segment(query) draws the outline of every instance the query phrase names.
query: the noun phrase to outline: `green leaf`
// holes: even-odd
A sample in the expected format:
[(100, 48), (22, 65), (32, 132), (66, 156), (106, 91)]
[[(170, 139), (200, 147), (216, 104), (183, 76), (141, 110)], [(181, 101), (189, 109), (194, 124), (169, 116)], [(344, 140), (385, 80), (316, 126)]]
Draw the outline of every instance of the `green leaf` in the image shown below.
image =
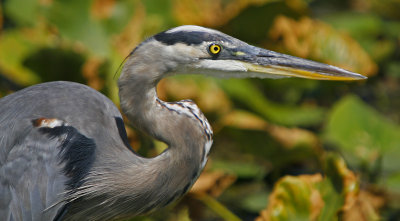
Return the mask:
[(324, 112), (323, 108), (312, 106), (303, 106), (299, 107), (297, 106), (279, 105), (268, 100), (249, 80), (241, 79), (230, 79), (228, 80), (222, 80), (218, 81), (221, 86), (227, 93), (231, 97), (239, 101), (253, 111), (270, 121), (280, 124), (290, 126), (306, 126), (315, 125), (319, 123), (323, 120)]
[[(332, 25), (337, 29), (344, 30), (357, 40), (357, 41), (368, 53), (376, 61), (381, 61), (388, 58), (395, 52), (397, 37), (400, 33), (400, 23), (396, 22), (386, 22), (381, 18), (375, 14), (347, 12), (340, 13), (336, 13), (323, 17), (323, 19)], [(379, 38), (376, 36), (382, 36)]]
[(92, 1), (88, 0), (70, 0), (68, 1), (55, 1), (52, 5), (47, 14), (49, 21), (55, 25), (61, 34), (63, 36), (76, 41), (80, 42), (92, 52), (101, 56), (106, 56), (110, 51), (110, 44), (109, 39), (101, 25), (100, 22), (93, 19), (90, 14), (90, 8)]
[(320, 209), (323, 204), (321, 197), (317, 188), (319, 182), (321, 182), (322, 177), (318, 174), (314, 175), (286, 176), (279, 181), (274, 187), (274, 190), (270, 196), (268, 208), (261, 212), (262, 220), (280, 221), (289, 220), (314, 220)]
[(389, 177), (388, 178), (386, 181), (386, 187), (389, 189), (398, 193), (400, 193), (400, 173), (398, 173)]
[(5, 2), (5, 8), (4, 13), (8, 16), (13, 19), (13, 21), (19, 24), (20, 25), (30, 25), (34, 24), (37, 20), (39, 12), (39, 1), (37, 0), (8, 0), (6, 1)]
[(388, 75), (394, 78), (395, 78), (399, 79), (400, 77), (400, 62), (396, 61), (394, 61), (387, 64), (387, 71), (386, 71)]
[(99, 21), (102, 26), (102, 27), (109, 37), (114, 34), (121, 34), (126, 26), (127, 25), (134, 14), (135, 5), (134, 1), (115, 1), (113, 6), (112, 7), (111, 15), (107, 18), (106, 18), (99, 20)]
[(241, 204), (240, 204), (243, 209), (256, 213), (257, 213), (263, 209), (268, 202), (268, 198), (269, 194), (267, 191), (260, 192), (262, 191), (258, 191), (258, 192), (246, 194), (242, 199)]
[(339, 209), (343, 206), (344, 201), (344, 197), (339, 193), (336, 192), (332, 184), (329, 180), (323, 180), (325, 181), (320, 184), (319, 188), (325, 202), (329, 202), (329, 204), (324, 206), (321, 211), (320, 216), (319, 214), (318, 220), (323, 221), (338, 220), (337, 214)]
[[(325, 138), (329, 141), (341, 147), (343, 151), (350, 154), (358, 160), (368, 162), (375, 161), (380, 155), (385, 154), (394, 149), (398, 148), (398, 144), (400, 143), (400, 128), (396, 125), (381, 115), (375, 110), (368, 106), (355, 96), (347, 96), (337, 103), (331, 113), (328, 119), (325, 131)], [(392, 167), (392, 169), (399, 168), (400, 164), (397, 164), (397, 167)]]
[(27, 36), (25, 32), (20, 30), (6, 31), (2, 33), (0, 43), (0, 68), (6, 77), (18, 84), (25, 86), (31, 85), (39, 82), (39, 77), (35, 75), (32, 71), (25, 67), (22, 63), (26, 56), (34, 51), (38, 49), (39, 45)]
[(350, 164), (355, 167), (361, 168), (373, 175), (377, 173), (386, 177), (394, 176), (398, 176), (398, 168), (400, 168), (400, 150), (399, 146), (400, 140), (400, 127), (392, 122), (364, 103), (358, 98), (354, 96), (349, 96), (344, 98), (336, 104), (329, 117), (327, 123), (324, 136), (325, 140), (334, 144), (339, 147)]
[[(326, 153), (322, 158), (324, 165), (325, 176), (323, 178), (321, 174), (292, 176), (286, 176), (277, 182), (272, 193), (269, 198), (269, 204), (266, 210), (261, 212), (260, 220), (319, 220), (324, 221), (339, 220), (341, 212), (345, 212), (353, 207), (354, 203), (358, 196), (359, 186), (357, 178), (353, 172), (348, 169), (343, 159), (337, 153)], [(360, 215), (366, 215), (363, 213)]]
[(214, 198), (210, 196), (205, 194), (200, 194), (202, 195), (196, 195), (196, 198), (203, 202), (206, 206), (212, 210), (217, 214), (224, 220), (237, 221), (238, 221), (242, 220), (229, 210), (229, 209), (219, 202)]
[(161, 23), (157, 25), (159, 25), (165, 29), (172, 26), (177, 26), (176, 22), (172, 13), (172, 7), (173, 1), (147, 0), (142, 2), (144, 4), (146, 8), (146, 12), (148, 13), (150, 21), (150, 23)]
[(252, 162), (239, 162), (241, 163), (231, 161), (227, 161), (215, 160), (212, 164), (212, 169), (219, 170), (221, 170), (229, 173), (234, 174), (240, 178), (260, 178), (264, 177), (266, 173), (266, 169), (262, 166)]
[[(340, 156), (334, 153), (327, 152), (323, 159), (324, 166), (325, 178), (319, 185), (319, 189), (323, 199), (326, 204), (322, 209), (320, 214), (318, 218), (322, 221), (329, 220), (338, 220), (338, 213), (340, 209), (344, 206), (345, 202), (345, 194), (356, 190), (355, 187), (358, 187), (357, 183), (354, 184), (355, 180), (348, 179), (346, 184), (346, 176), (353, 173), (348, 170), (344, 161)], [(354, 175), (349, 177), (355, 179)], [(350, 191), (346, 190), (350, 189)]]

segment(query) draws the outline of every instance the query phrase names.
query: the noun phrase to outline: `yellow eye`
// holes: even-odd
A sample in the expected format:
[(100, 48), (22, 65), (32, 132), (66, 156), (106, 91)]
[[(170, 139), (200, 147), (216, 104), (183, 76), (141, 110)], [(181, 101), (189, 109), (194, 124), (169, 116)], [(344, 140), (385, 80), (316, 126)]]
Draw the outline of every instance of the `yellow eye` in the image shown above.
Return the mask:
[(209, 50), (211, 54), (216, 55), (219, 53), (220, 53), (221, 49), (221, 46), (217, 44), (212, 44), (209, 46)]

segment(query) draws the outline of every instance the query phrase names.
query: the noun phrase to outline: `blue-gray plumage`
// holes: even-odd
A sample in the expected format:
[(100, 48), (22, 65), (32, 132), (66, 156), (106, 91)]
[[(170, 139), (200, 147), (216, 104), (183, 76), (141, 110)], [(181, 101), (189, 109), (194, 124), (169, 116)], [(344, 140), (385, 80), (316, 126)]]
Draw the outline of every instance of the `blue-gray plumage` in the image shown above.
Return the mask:
[(168, 149), (155, 158), (144, 158), (135, 153), (128, 143), (122, 117), (116, 106), (104, 95), (84, 85), (70, 82), (53, 82), (36, 85), (7, 96), (0, 100), (0, 216), (2, 220), (99, 220), (120, 219), (146, 213), (164, 206), (177, 199), (187, 192), (205, 166), (212, 142), (212, 130), (206, 118), (192, 101), (164, 102), (157, 98), (156, 85), (163, 77), (176, 74), (206, 74), (223, 77), (300, 77), (331, 80), (353, 80), (365, 78), (360, 75), (335, 67), (282, 54), (255, 47), (217, 31), (196, 26), (181, 26), (161, 33), (144, 41), (129, 55), (118, 82), (120, 91), (121, 108), (133, 125), (139, 129), (168, 144)]

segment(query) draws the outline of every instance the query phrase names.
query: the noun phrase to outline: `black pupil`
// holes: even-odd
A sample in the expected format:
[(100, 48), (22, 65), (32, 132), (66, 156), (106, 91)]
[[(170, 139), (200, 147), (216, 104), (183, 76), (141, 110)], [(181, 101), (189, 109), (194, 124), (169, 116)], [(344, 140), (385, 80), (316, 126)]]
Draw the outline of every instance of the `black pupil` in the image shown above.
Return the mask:
[(213, 49), (215, 50), (213, 51), (218, 51), (218, 47), (216, 46), (215, 45)]

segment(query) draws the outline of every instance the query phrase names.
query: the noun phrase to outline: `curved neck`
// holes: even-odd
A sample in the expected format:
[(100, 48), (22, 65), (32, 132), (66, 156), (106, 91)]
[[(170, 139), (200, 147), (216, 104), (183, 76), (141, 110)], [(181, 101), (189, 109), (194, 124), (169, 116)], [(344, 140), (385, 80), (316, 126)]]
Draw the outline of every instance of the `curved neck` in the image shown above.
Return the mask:
[(210, 137), (208, 133), (212, 133), (207, 121), (195, 104), (190, 101), (170, 102), (164, 102), (157, 97), (156, 88), (156, 83), (149, 83), (147, 79), (141, 76), (130, 76), (129, 80), (119, 82), (121, 106), (123, 112), (131, 122), (133, 126), (140, 130), (145, 132), (157, 139), (166, 143), (170, 148), (175, 147), (184, 150), (196, 148), (202, 149), (204, 147), (201, 144), (210, 140)]
[(145, 160), (139, 173), (137, 164), (127, 169), (130, 174), (137, 174), (129, 179), (125, 179), (128, 186), (139, 179), (147, 181), (140, 187), (133, 185), (132, 191), (142, 195), (135, 198), (143, 197), (144, 202), (140, 203), (145, 207), (134, 209), (142, 212), (148, 212), (156, 207), (164, 206), (186, 193), (195, 181), (203, 168), (207, 160), (207, 156), (212, 142), (212, 132), (207, 120), (200, 111), (195, 104), (189, 101), (183, 101), (170, 103), (159, 100), (156, 93), (156, 86), (158, 80), (151, 76), (160, 76), (161, 73), (154, 73), (161, 70), (153, 70), (151, 74), (148, 70), (143, 70), (133, 64), (127, 64), (119, 80), (119, 89), (121, 104), (121, 108), (133, 125), (139, 129), (168, 144), (168, 149), (158, 156)]
[(158, 99), (156, 91), (156, 85), (167, 73), (172, 67), (158, 63), (147, 64), (149, 60), (146, 60), (133, 54), (127, 61), (124, 67), (118, 82), (121, 108), (124, 113), (135, 127), (166, 143), (171, 147), (178, 147), (181, 149), (187, 149), (191, 146), (195, 145), (199, 146), (204, 142), (211, 140), (212, 131), (207, 120), (195, 104), (189, 101), (174, 102), (172, 103), (164, 102)]
[[(156, 85), (168, 68), (157, 69), (153, 67), (164, 67), (160, 65), (146, 65), (145, 60), (138, 60), (133, 54), (125, 65), (118, 83), (122, 110), (135, 127), (168, 144), (168, 149), (161, 154), (153, 158), (144, 158), (133, 154), (125, 147), (108, 147), (109, 152), (105, 155), (106, 166), (101, 165), (92, 170), (85, 183), (77, 192), (72, 193), (68, 201), (72, 203), (68, 212), (72, 221), (81, 217), (89, 219), (106, 220), (117, 218), (125, 218), (149, 212), (170, 203), (186, 193), (195, 181), (206, 163), (208, 153), (212, 143), (212, 131), (206, 119), (194, 103), (187, 101), (174, 102), (170, 103), (159, 100), (156, 93)], [(82, 198), (87, 200), (78, 200)]]

